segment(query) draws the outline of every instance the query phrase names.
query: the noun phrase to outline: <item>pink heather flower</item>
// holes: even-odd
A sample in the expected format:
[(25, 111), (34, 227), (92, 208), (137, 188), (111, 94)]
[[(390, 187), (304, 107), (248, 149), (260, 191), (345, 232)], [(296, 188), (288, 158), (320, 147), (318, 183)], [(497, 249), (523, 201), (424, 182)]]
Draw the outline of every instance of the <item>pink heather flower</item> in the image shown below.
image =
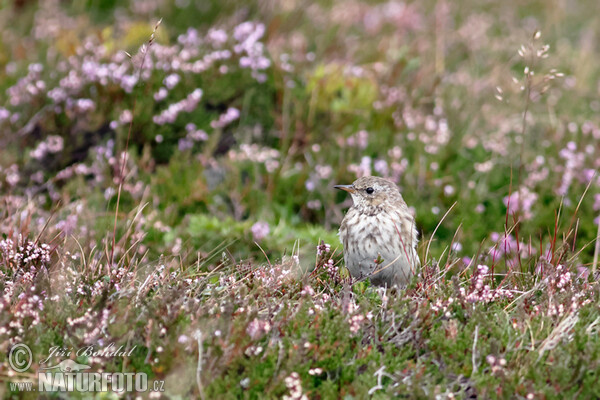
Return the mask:
[(445, 196), (450, 196), (454, 194), (455, 192), (455, 188), (451, 185), (447, 185), (445, 186), (444, 187), (444, 192)]
[(317, 164), (315, 167), (315, 171), (319, 178), (322, 179), (327, 179), (331, 176), (333, 172), (333, 168), (329, 165), (325, 165)]
[(52, 89), (47, 93), (48, 98), (49, 98), (55, 103), (59, 103), (64, 101), (68, 98), (66, 91), (61, 87), (57, 87)]
[(187, 135), (188, 138), (192, 140), (197, 142), (200, 141), (204, 141), (208, 140), (208, 134), (203, 130), (194, 130), (196, 131), (189, 132)]
[(324, 243), (317, 245), (317, 256), (321, 256), (323, 254), (328, 253), (331, 249), (330, 244)]
[(156, 101), (160, 101), (166, 98), (168, 94), (168, 92), (166, 88), (162, 87), (154, 94), (154, 98)]
[(119, 123), (122, 125), (130, 123), (132, 120), (132, 112), (129, 110), (124, 110), (119, 117)]
[(5, 120), (9, 119), (10, 115), (11, 115), (9, 111), (6, 108), (0, 107), (0, 123), (4, 121)]
[(64, 139), (61, 137), (56, 135), (52, 135), (47, 137), (46, 141), (40, 142), (36, 148), (30, 152), (30, 156), (35, 159), (40, 160), (44, 158), (48, 153), (57, 153), (63, 150), (64, 144)]
[(351, 136), (347, 138), (346, 143), (347, 145), (352, 147), (356, 147), (363, 150), (367, 147), (368, 143), (368, 132), (364, 130), (362, 130)]
[(203, 93), (202, 89), (196, 89), (191, 93), (187, 97), (180, 101), (172, 104), (168, 106), (166, 110), (163, 110), (160, 114), (153, 116), (153, 122), (159, 125), (163, 125), (167, 123), (173, 123), (176, 119), (179, 113), (184, 112), (192, 112), (196, 108), (202, 97)]
[(181, 78), (178, 74), (171, 74), (164, 78), (163, 83), (166, 87), (169, 90), (173, 89), (179, 82)]
[(75, 229), (77, 225), (78, 218), (76, 214), (70, 214), (65, 220), (61, 220), (54, 226), (65, 236), (69, 236), (74, 233)]
[(373, 169), (379, 174), (384, 176), (388, 175), (388, 165), (386, 161), (381, 159), (379, 159), (374, 162)]
[(365, 319), (364, 315), (360, 314), (357, 314), (352, 316), (349, 320), (349, 329), (351, 333), (357, 333), (360, 329), (362, 323)]
[(565, 164), (562, 170), (562, 181), (560, 186), (556, 191), (557, 194), (564, 197), (568, 192), (570, 186), (577, 173), (582, 170), (585, 158), (585, 154), (581, 152), (577, 152), (577, 146), (575, 142), (569, 141), (567, 146), (559, 151), (559, 157), (565, 160)]
[(263, 36), (265, 32), (265, 26), (261, 23), (257, 23), (246, 21), (235, 27), (233, 37), (239, 42), (246, 44), (249, 42), (254, 43)]
[(64, 144), (64, 139), (60, 136), (54, 135), (50, 135), (52, 136), (48, 136), (46, 140), (48, 152), (53, 153), (57, 153), (63, 150)]
[(136, 75), (124, 75), (120, 81), (120, 85), (127, 93), (131, 93), (138, 81), (138, 79)]
[(75, 110), (83, 113), (89, 111), (91, 111), (95, 109), (95, 103), (90, 99), (78, 99), (75, 103)]
[(533, 205), (536, 201), (539, 196), (535, 193), (531, 192), (527, 187), (521, 187), (519, 190), (512, 193), (508, 196), (504, 197), (503, 201), (505, 206), (509, 207), (509, 213), (516, 213), (520, 211), (524, 219), (531, 219), (533, 216), (531, 209)]
[(186, 138), (180, 138), (178, 142), (178, 147), (179, 151), (184, 151), (193, 148), (194, 142)]
[(452, 245), (452, 250), (458, 252), (460, 252), (462, 249), (462, 244), (459, 242), (454, 242)]
[(254, 241), (260, 241), (270, 233), (270, 229), (269, 224), (263, 221), (258, 221), (251, 227), (251, 231), (253, 236)]
[(211, 127), (215, 129), (219, 129), (223, 128), (228, 125), (235, 120), (239, 118), (240, 114), (239, 110), (235, 108), (229, 107), (226, 112), (220, 115), (218, 120), (211, 122)]
[(185, 335), (180, 335), (178, 339), (178, 343), (183, 344), (188, 342), (190, 338)]
[(210, 28), (206, 36), (206, 38), (215, 48), (219, 48), (228, 40), (228, 36), (226, 32), (222, 29), (218, 29)]
[(255, 319), (250, 322), (246, 330), (247, 334), (249, 335), (252, 340), (258, 339), (271, 330), (271, 324), (267, 321)]
[(371, 157), (366, 156), (362, 157), (361, 162), (359, 165), (355, 164), (351, 164), (347, 167), (349, 172), (353, 172), (355, 173), (357, 177), (368, 176), (372, 175), (371, 174), (371, 161), (372, 161)]
[(308, 396), (302, 392), (303, 391), (299, 374), (296, 372), (292, 372), (289, 376), (284, 379), (285, 384), (290, 392), (289, 395), (285, 395), (281, 398), (284, 400), (308, 400)]

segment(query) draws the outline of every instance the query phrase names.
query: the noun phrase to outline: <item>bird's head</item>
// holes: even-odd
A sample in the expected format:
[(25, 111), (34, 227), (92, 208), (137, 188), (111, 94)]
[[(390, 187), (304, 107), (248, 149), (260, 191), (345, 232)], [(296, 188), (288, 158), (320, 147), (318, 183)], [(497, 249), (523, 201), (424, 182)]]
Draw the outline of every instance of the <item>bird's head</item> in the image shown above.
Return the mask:
[(350, 193), (355, 207), (363, 211), (379, 209), (388, 205), (396, 205), (404, 203), (398, 188), (393, 182), (383, 178), (370, 176), (368, 177), (362, 177), (358, 179), (351, 185), (336, 185), (335, 188), (346, 191)]

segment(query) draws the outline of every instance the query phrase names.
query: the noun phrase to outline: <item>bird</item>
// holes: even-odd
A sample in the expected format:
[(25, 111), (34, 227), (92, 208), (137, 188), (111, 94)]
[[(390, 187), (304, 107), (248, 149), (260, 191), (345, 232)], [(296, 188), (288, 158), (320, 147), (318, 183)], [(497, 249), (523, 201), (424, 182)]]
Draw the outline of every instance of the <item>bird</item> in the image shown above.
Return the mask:
[(340, 226), (339, 235), (343, 248), (345, 265), (354, 279), (360, 280), (368, 278), (374, 286), (394, 287), (405, 288), (421, 265), (416, 249), (418, 236), (414, 218), (403, 198), (397, 185), (391, 181), (380, 177), (367, 176), (359, 178), (350, 185), (337, 185), (333, 187), (348, 192), (352, 195), (353, 204), (344, 217)]

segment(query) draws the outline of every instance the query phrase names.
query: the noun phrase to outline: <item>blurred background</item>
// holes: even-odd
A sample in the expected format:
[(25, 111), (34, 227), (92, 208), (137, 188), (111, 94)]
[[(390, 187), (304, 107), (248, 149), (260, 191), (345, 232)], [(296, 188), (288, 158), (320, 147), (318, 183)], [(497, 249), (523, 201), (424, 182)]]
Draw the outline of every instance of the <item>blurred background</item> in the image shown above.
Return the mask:
[[(160, 254), (179, 255), (185, 263), (222, 254), (236, 260), (280, 258), (299, 249), (309, 264), (319, 239), (341, 249), (336, 230), (351, 200), (331, 187), (369, 174), (392, 178), (415, 213), (422, 238), (421, 256), (447, 210), (430, 246), (430, 256), (469, 264), (474, 257), (488, 264), (514, 265), (517, 254), (538, 256), (548, 251), (557, 236), (578, 253), (581, 265), (591, 263), (600, 207), (599, 159), (600, 17), (591, 12), (598, 5), (593, 1), (311, 1), (167, 0), (135, 1), (86, 0), (76, 1), (6, 1), (0, 12), (0, 186), (5, 220), (13, 220), (0, 229), (5, 234), (16, 225), (54, 237), (77, 237), (86, 251), (112, 238), (119, 183), (123, 182), (119, 208), (117, 256), (136, 243), (139, 257), (154, 261)], [(119, 161), (126, 147), (129, 155), (123, 169)]]

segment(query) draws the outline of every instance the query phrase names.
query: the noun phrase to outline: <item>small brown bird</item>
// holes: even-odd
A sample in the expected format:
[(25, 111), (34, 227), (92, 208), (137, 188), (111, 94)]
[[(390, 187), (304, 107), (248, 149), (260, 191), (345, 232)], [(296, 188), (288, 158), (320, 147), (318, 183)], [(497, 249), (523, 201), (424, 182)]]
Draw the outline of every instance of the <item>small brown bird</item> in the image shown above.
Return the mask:
[(397, 285), (404, 288), (421, 265), (416, 251), (417, 235), (414, 218), (411, 214), (397, 186), (391, 181), (378, 177), (361, 177), (351, 185), (338, 185), (334, 187), (349, 192), (352, 196), (353, 204), (344, 218), (340, 227), (339, 234), (344, 250), (344, 258), (346, 266), (355, 279), (369, 278), (374, 285), (391, 287)]

